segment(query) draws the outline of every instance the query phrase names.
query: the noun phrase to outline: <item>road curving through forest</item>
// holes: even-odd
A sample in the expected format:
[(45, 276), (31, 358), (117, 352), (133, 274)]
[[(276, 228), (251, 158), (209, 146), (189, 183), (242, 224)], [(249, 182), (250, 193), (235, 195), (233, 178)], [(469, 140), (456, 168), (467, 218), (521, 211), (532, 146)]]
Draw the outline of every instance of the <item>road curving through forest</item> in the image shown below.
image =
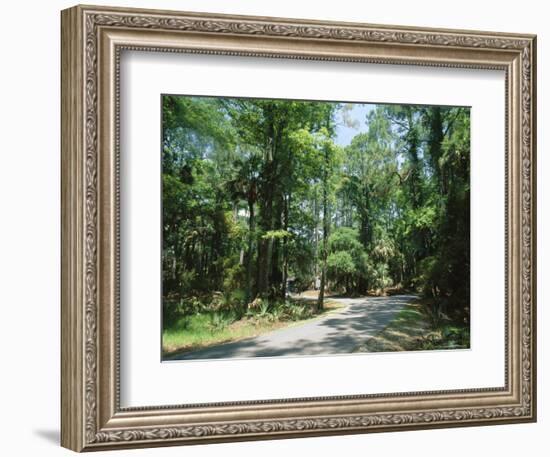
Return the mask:
[(169, 357), (167, 361), (230, 358), (323, 355), (352, 353), (369, 339), (380, 333), (406, 305), (415, 299), (415, 295), (397, 295), (386, 297), (336, 298), (331, 297), (331, 301), (337, 301), (345, 306), (335, 312), (318, 319), (309, 320), (301, 324), (277, 330), (255, 337), (235, 342), (222, 344)]

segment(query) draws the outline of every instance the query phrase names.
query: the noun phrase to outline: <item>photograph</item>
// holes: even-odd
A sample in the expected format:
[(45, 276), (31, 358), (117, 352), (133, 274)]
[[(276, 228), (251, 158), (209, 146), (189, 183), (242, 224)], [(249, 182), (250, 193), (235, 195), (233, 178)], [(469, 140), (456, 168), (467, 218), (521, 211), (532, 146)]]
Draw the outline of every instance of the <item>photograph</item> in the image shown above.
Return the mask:
[(470, 107), (353, 102), (161, 94), (162, 125), (162, 361), (261, 357), (310, 356), (383, 352), (470, 349)]
[[(61, 313), (43, 307), (44, 287), (36, 286), (38, 308), (57, 320), (32, 333), (46, 341), (43, 331), (60, 331), (51, 348), (61, 365), (55, 376), (58, 396), (43, 388), (33, 402), (56, 400), (36, 411), (56, 411), (60, 446), (79, 452), (198, 445), (241, 447), (243, 441), (322, 437), (369, 434), (367, 445), (402, 443), (392, 453), (448, 449), (450, 427), (467, 437), (451, 453), (476, 455), (481, 443), (465, 428), (483, 426), (503, 453), (536, 448), (541, 436), (540, 420), (537, 297), (541, 283), (540, 249), (541, 200), (537, 197), (544, 156), (537, 159), (540, 64), (538, 33), (546, 34), (541, 14), (534, 5), (491, 13), (499, 4), (464, 7), (451, 17), (398, 0), (403, 6), (384, 13), (384, 5), (336, 7), (332, 14), (293, 2), (294, 12), (281, 6), (233, 9), (219, 3), (197, 11), (192, 6), (184, 11), (106, 5), (63, 7), (60, 20), (40, 5), (40, 46), (51, 41), (46, 61), (59, 63), (37, 93), (47, 98), (43, 103), (21, 104), (21, 90), (13, 90), (15, 119), (28, 119), (27, 107), (60, 107), (60, 116), (38, 116), (43, 132), (28, 136), (28, 122), (15, 122), (21, 131), (10, 151), (37, 140), (35, 167), (25, 167), (39, 184), (50, 165), (55, 182), (39, 186), (58, 200), (58, 246), (41, 240), (43, 215), (56, 214), (43, 205), (35, 212), (25, 203), (11, 219), (37, 233), (14, 245), (13, 269), (37, 255), (21, 256), (21, 248), (35, 242), (57, 254), (60, 280), (46, 280), (57, 289)], [(28, 289), (29, 275), (22, 275), (10, 303), (17, 304)], [(60, 160), (51, 160), (42, 146), (60, 143)], [(384, 438), (404, 430), (410, 443)], [(26, 185), (33, 203), (45, 195)], [(425, 431), (434, 430), (432, 448), (426, 449)], [(16, 59), (30, 75), (29, 59)], [(23, 434), (13, 442), (30, 442)]]

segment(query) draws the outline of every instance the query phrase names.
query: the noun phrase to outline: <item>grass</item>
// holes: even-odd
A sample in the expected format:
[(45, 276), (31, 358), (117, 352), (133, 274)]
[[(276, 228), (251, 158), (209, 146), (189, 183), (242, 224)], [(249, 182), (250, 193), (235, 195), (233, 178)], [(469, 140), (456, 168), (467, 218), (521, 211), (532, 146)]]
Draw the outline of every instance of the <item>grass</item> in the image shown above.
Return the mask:
[(425, 300), (419, 299), (405, 306), (381, 333), (367, 340), (364, 344), (357, 348), (355, 352), (386, 352), (443, 349), (464, 349), (469, 348), (469, 328), (445, 322), (434, 325), (428, 311)]
[(314, 300), (299, 300), (284, 310), (276, 308), (270, 311), (266, 310), (258, 310), (238, 320), (228, 314), (222, 314), (215, 312), (207, 312), (178, 318), (164, 328), (162, 336), (163, 357), (168, 357), (173, 355), (200, 349), (220, 344), (237, 341), (261, 335), (277, 329), (291, 326), (321, 317), (342, 307), (340, 303), (328, 300), (325, 303), (323, 311), (317, 313)]
[(280, 327), (279, 322), (272, 322), (267, 319), (262, 319), (244, 318), (225, 325), (221, 324), (212, 324), (212, 319), (215, 314), (200, 314), (180, 318), (168, 328), (163, 331), (163, 355), (170, 355), (177, 353), (198, 349), (216, 344), (239, 340), (259, 335), (266, 332)]

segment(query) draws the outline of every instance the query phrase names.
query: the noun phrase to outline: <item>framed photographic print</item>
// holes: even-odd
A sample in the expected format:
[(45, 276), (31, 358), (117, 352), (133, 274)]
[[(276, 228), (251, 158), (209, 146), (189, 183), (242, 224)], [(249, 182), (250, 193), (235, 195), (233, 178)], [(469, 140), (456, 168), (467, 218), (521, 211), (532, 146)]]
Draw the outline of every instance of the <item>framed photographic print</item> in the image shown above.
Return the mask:
[(536, 420), (535, 171), (536, 39), (528, 35), (84, 6), (62, 11), (62, 445), (75, 451), (523, 422)]

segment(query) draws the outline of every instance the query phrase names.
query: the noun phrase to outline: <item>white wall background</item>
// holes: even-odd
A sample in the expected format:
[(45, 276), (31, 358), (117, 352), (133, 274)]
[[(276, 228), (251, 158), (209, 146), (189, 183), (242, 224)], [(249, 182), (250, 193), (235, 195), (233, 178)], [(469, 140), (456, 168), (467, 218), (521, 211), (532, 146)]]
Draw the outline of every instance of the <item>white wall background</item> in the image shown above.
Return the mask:
[[(73, 5), (68, 1), (51, 0), (47, 2), (32, 1), (4, 4), (2, 9), (0, 91), (0, 270), (0, 340), (1, 367), (0, 388), (0, 447), (2, 455), (39, 455), (45, 457), (70, 454), (58, 446), (59, 426), (59, 229), (60, 212), (59, 179), (59, 101), (60, 97), (59, 42), (59, 10)], [(215, 456), (223, 455), (264, 456), (308, 454), (323, 455), (399, 455), (406, 452), (407, 457), (441, 455), (451, 456), (478, 455), (484, 450), (498, 456), (545, 455), (548, 445), (550, 399), (543, 387), (548, 378), (550, 363), (546, 363), (549, 340), (544, 334), (550, 315), (545, 309), (549, 247), (544, 237), (550, 215), (542, 209), (549, 190), (542, 177), (550, 173), (550, 161), (545, 154), (549, 139), (543, 135), (550, 108), (550, 97), (544, 83), (550, 76), (548, 52), (545, 47), (550, 34), (545, 3), (536, 0), (483, 2), (470, 0), (458, 2), (392, 0), (385, 2), (279, 0), (266, 2), (247, 0), (228, 2), (222, 0), (136, 1), (117, 0), (115, 5), (197, 11), (379, 23), (533, 33), (538, 34), (538, 151), (539, 313), (539, 423), (530, 424), (301, 439), (144, 450), (121, 451), (115, 455), (162, 455)], [(96, 4), (112, 3), (96, 0)]]

